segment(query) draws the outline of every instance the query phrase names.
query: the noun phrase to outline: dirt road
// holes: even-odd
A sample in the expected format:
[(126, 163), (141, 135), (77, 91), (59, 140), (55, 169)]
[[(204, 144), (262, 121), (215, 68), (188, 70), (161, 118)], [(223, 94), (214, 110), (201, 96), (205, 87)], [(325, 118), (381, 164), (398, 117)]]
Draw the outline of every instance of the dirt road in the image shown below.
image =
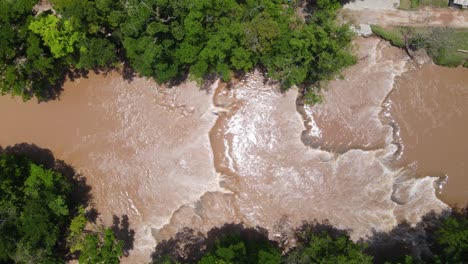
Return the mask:
[(421, 10), (408, 11), (395, 9), (391, 10), (375, 9), (365, 9), (359, 10), (343, 9), (341, 14), (343, 19), (354, 24), (375, 24), (383, 26), (426, 26), (441, 27), (464, 28), (468, 28), (468, 11), (449, 8), (426, 8)]

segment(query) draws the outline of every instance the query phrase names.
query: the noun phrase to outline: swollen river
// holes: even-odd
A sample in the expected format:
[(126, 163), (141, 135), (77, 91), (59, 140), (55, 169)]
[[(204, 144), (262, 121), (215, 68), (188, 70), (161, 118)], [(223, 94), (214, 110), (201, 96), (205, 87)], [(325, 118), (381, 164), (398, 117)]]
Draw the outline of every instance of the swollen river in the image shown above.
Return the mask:
[[(56, 157), (73, 166), (92, 187), (93, 202), (104, 224), (111, 225), (113, 216), (128, 216), (131, 228), (135, 230), (134, 248), (123, 262), (136, 263), (148, 261), (157, 241), (168, 238), (185, 226), (204, 231), (225, 223), (238, 222), (267, 228), (272, 238), (300, 224), (302, 220), (327, 219), (337, 227), (350, 228), (354, 239), (371, 235), (372, 229), (386, 231), (405, 219), (413, 223), (432, 210), (439, 212), (449, 207), (436, 197), (440, 180), (436, 176), (449, 175), (448, 186), (453, 182), (457, 186), (448, 188), (441, 197), (448, 203), (463, 203), (468, 197), (463, 185), (466, 156), (458, 153), (466, 153), (466, 137), (449, 138), (451, 133), (467, 133), (465, 124), (463, 132), (453, 131), (459, 122), (466, 121), (467, 70), (439, 69), (425, 64), (421, 71), (428, 71), (432, 82), (428, 85), (418, 69), (410, 70), (408, 59), (403, 52), (376, 38), (357, 39), (359, 63), (344, 72), (344, 79), (331, 82), (321, 105), (313, 106), (296, 105), (297, 91), (293, 89), (282, 94), (275, 85), (266, 83), (259, 73), (252, 73), (230, 89), (215, 83), (210, 91), (200, 90), (192, 82), (168, 89), (159, 87), (153, 82), (138, 77), (128, 84), (116, 72), (107, 76), (94, 75), (66, 83), (60, 100), (38, 104), (32, 101), (26, 103), (6, 96), (0, 98), (0, 112), (3, 117), (0, 136), (0, 146), (26, 142), (50, 149)], [(459, 109), (452, 104), (424, 104), (433, 97), (433, 89), (446, 86), (458, 90), (444, 94), (444, 100), (464, 100)], [(434, 120), (443, 127), (429, 137), (414, 115), (420, 106), (425, 108), (419, 116), (424, 120)], [(437, 157), (439, 148), (444, 149), (439, 158), (452, 160), (435, 164), (425, 158), (430, 148), (438, 148), (431, 154)], [(445, 140), (457, 149), (452, 153), (445, 149)], [(465, 77), (458, 82), (447, 80), (453, 75), (455, 79), (460, 74)], [(450, 119), (450, 125), (445, 125), (445, 119)], [(433, 123), (429, 129), (438, 129)], [(408, 90), (412, 85), (417, 92)], [(416, 102), (413, 93), (420, 97)]]

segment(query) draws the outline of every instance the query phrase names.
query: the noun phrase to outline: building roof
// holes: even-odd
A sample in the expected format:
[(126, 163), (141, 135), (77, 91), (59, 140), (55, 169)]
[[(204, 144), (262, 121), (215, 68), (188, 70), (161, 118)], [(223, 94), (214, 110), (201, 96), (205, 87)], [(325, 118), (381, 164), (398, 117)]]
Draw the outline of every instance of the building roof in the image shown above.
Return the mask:
[(456, 4), (464, 6), (468, 6), (468, 0), (454, 0), (454, 4)]

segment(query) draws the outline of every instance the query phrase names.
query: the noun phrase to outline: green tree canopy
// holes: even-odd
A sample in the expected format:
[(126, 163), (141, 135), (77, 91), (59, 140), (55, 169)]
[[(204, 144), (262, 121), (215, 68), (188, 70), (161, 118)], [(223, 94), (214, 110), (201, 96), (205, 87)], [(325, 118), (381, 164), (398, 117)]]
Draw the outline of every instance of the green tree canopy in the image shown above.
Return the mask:
[(220, 263), (231, 264), (254, 264), (258, 263), (267, 264), (277, 264), (281, 262), (281, 250), (265, 238), (250, 239), (242, 238), (240, 234), (232, 234), (228, 234), (221, 239), (215, 242), (214, 247), (197, 263), (202, 264), (216, 264)]
[(75, 48), (75, 44), (79, 42), (83, 38), (83, 34), (81, 32), (77, 32), (73, 27), (70, 21), (66, 20), (60, 20), (57, 16), (53, 15), (47, 15), (31, 22), (28, 28), (34, 33), (40, 35), (45, 44), (45, 45), (49, 47), (52, 53), (55, 58), (59, 58), (67, 55), (73, 52)]
[(120, 263), (120, 258), (123, 253), (123, 242), (116, 239), (116, 238), (112, 230), (108, 228), (106, 228), (101, 231), (90, 234), (85, 234), (83, 241), (81, 241), (80, 249), (79, 263), (86, 264), (102, 263), (111, 264), (116, 264)]
[(55, 93), (55, 89), (63, 78), (66, 71), (69, 66), (68, 58), (58, 58), (53, 56), (50, 47), (47, 46), (40, 36), (29, 30), (29, 24), (35, 22), (32, 10), (37, 1), (25, 0), (14, 1), (6, 0), (1, 0), (0, 23), (0, 90), (1, 94), (9, 94), (22, 96), (25, 101), (35, 95), (40, 99), (53, 98)]
[(372, 263), (372, 257), (363, 252), (365, 246), (352, 241), (347, 234), (333, 235), (325, 231), (320, 232), (306, 232), (303, 234), (305, 236), (305, 241), (299, 244), (297, 248), (288, 253), (286, 259), (286, 263), (307, 264), (312, 263), (335, 264), (359, 264)]
[(41, 165), (36, 164), (26, 157), (21, 155), (0, 153), (0, 263), (64, 263), (65, 257), (69, 252), (79, 256), (80, 263), (119, 263), (119, 259), (122, 254), (123, 242), (117, 239), (111, 229), (103, 227), (94, 228), (89, 224), (84, 207), (80, 206), (72, 199), (72, 182), (61, 174), (51, 169), (46, 169)]
[(460, 263), (466, 263), (468, 260), (468, 220), (466, 212), (465, 214), (456, 214), (449, 217), (443, 220), (439, 227), (435, 230), (436, 250), (440, 251), (440, 253), (437, 257), (437, 261), (440, 263), (451, 263), (455, 264)]
[(46, 262), (55, 257), (54, 248), (57, 244), (62, 229), (66, 227), (69, 211), (69, 196), (71, 189), (70, 183), (59, 173), (44, 168), (33, 163), (24, 157), (5, 154), (0, 154), (0, 261), (15, 260), (19, 262), (27, 262), (32, 259), (36, 263)]
[(3, 94), (8, 93), (28, 99), (35, 95), (40, 99), (53, 98), (54, 92), (64, 79), (68, 70), (108, 69), (117, 65), (118, 59), (128, 62), (135, 71), (143, 76), (151, 77), (160, 83), (170, 82), (187, 76), (202, 83), (206, 77), (218, 76), (227, 82), (234, 73), (251, 71), (255, 66), (266, 69), (269, 77), (279, 81), (283, 88), (302, 84), (319, 88), (319, 82), (335, 78), (343, 68), (354, 63), (356, 59), (349, 53), (351, 34), (347, 25), (338, 25), (335, 21), (336, 12), (340, 5), (338, 0), (320, 0), (306, 21), (296, 15), (296, 1), (272, 0), (181, 0), (177, 1), (157, 0), (133, 0), (123, 1), (101, 0), (51, 0), (53, 11), (48, 11), (36, 16), (32, 10), (33, 5), (39, 1), (28, 0), (14, 1), (2, 0), (2, 8), (10, 12), (0, 11), (0, 88)]
[(73, 218), (70, 224), (67, 240), (71, 253), (78, 253), (79, 257), (79, 263), (85, 264), (104, 263), (108, 264), (119, 263), (120, 258), (123, 254), (123, 241), (118, 240), (111, 229), (103, 227), (94, 227), (94, 230), (85, 230), (87, 225), (86, 212), (84, 208), (80, 207), (78, 210), (78, 214)]
[(132, 0), (122, 9), (123, 17), (128, 17), (120, 24), (120, 31), (123, 37), (123, 45), (128, 59), (137, 72), (145, 76), (153, 77), (161, 83), (183, 75), (188, 72), (193, 79), (200, 81), (209, 74), (216, 74), (226, 81), (231, 78), (233, 71), (250, 71), (256, 66), (265, 66), (271, 78), (281, 81), (284, 88), (303, 83), (314, 83), (334, 78), (345, 67), (355, 63), (355, 58), (348, 52), (352, 35), (347, 25), (339, 25), (335, 23), (336, 10), (340, 7), (338, 0), (326, 0), (318, 1), (317, 7), (306, 22), (296, 17), (294, 1), (268, 0), (246, 1), (224, 0), (190, 0), (172, 1), (150, 0), (140, 1)]

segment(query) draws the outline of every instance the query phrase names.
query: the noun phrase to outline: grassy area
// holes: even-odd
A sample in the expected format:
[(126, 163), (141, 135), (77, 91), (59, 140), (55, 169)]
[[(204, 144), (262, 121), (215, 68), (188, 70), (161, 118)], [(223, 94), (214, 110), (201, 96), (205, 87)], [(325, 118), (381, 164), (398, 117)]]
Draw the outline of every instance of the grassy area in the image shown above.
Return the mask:
[(468, 53), (459, 52), (458, 50), (468, 50), (468, 29), (453, 29), (433, 28), (430, 32), (430, 37), (433, 41), (429, 40), (429, 45), (427, 48), (428, 52), (434, 60), (436, 64), (448, 66), (458, 66), (463, 64), (466, 67), (468, 67)]
[(398, 29), (397, 28), (393, 29), (388, 28), (386, 29), (380, 26), (376, 25), (371, 25), (372, 32), (375, 34), (388, 41), (393, 45), (399, 47), (405, 47), (402, 32)]
[(393, 46), (402, 47), (408, 46), (411, 50), (425, 49), (432, 58), (436, 64), (444, 66), (454, 67), (462, 65), (468, 68), (468, 54), (457, 50), (468, 50), (468, 29), (429, 28), (404, 27), (388, 28), (372, 25), (371, 28), (375, 34), (391, 42)]
[(415, 9), (422, 7), (430, 6), (433, 7), (447, 7), (449, 4), (449, 0), (400, 0), (400, 4), (399, 8), (404, 10)]

